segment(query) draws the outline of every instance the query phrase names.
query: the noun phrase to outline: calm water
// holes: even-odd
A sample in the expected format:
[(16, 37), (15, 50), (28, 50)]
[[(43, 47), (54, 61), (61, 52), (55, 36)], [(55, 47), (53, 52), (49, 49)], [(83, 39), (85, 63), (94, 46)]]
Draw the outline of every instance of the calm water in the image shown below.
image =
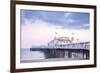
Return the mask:
[(26, 48), (27, 49), (23, 48), (25, 49), (21, 49), (21, 58), (20, 56), (21, 60), (21, 61), (28, 60), (32, 60), (41, 59), (45, 59), (45, 56), (43, 52), (39, 51), (30, 51), (30, 49)]

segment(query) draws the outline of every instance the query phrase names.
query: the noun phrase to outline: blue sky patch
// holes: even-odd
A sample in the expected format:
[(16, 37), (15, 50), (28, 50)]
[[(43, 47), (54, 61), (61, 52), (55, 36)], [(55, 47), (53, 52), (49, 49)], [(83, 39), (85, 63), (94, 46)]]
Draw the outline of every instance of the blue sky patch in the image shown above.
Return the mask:
[(21, 16), (21, 24), (25, 24), (25, 20), (28, 19), (26, 20), (32, 19), (33, 23), (35, 20), (42, 20), (42, 21), (50, 23), (56, 25), (60, 25), (64, 27), (62, 28), (73, 29), (89, 29), (90, 19), (90, 14), (88, 13), (82, 12), (84, 13), (80, 12), (82, 13), (78, 12), (69, 12), (55, 11), (48, 11), (34, 10), (26, 10), (22, 9), (20, 12)]

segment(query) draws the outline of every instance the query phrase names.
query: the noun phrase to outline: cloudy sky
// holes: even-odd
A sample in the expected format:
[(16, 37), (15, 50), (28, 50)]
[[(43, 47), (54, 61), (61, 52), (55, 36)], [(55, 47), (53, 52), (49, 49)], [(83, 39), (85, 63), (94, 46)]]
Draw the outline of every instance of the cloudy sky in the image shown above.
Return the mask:
[[(72, 36), (82, 42), (85, 41), (89, 41), (90, 38), (89, 33), (90, 22), (89, 19), (90, 16), (89, 13), (85, 13), (73, 12), (64, 12), (48, 11), (26, 10), (22, 10), (20, 11), (21, 19), (21, 45), (22, 43), (21, 47), (24, 48), (29, 48), (33, 46), (36, 46), (47, 45), (47, 43), (55, 37), (55, 35), (58, 37), (63, 36), (72, 37)], [(71, 34), (74, 33), (74, 35)], [(56, 32), (57, 34), (54, 33)]]

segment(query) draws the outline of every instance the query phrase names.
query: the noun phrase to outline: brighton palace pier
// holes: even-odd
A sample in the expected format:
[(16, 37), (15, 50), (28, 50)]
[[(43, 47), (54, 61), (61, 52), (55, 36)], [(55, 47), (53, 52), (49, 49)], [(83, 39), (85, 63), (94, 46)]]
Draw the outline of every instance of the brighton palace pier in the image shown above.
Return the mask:
[(49, 42), (48, 41), (48, 46), (43, 46), (36, 48), (37, 47), (33, 48), (35, 47), (30, 48), (31, 51), (40, 51), (44, 53), (45, 54), (45, 58), (47, 59), (52, 58), (59, 58), (74, 59), (81, 59), (86, 60), (84, 59), (89, 59), (89, 54), (90, 42), (74, 42), (74, 38), (64, 37), (57, 37), (59, 38), (55, 38)]

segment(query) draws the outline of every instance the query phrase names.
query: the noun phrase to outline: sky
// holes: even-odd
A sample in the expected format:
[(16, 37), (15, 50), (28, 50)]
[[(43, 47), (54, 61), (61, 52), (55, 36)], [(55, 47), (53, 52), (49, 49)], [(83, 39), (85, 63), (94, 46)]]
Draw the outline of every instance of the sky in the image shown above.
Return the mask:
[[(90, 37), (89, 35), (90, 19), (89, 20), (90, 14), (88, 13), (83, 12), (85, 13), (80, 12), (82, 13), (76, 12), (69, 12), (53, 11), (47, 11), (31, 10), (23, 10), (23, 8), (20, 12), (21, 18), (21, 22), (20, 20), (21, 26), (21, 45), (22, 43), (21, 47), (24, 48), (31, 48), (29, 47), (36, 46), (47, 45), (48, 42), (52, 40), (55, 36), (57, 37), (64, 36), (73, 37), (77, 39), (79, 39), (80, 42), (89, 41)], [(74, 33), (74, 35), (71, 34)], [(58, 34), (55, 34), (56, 33)]]

